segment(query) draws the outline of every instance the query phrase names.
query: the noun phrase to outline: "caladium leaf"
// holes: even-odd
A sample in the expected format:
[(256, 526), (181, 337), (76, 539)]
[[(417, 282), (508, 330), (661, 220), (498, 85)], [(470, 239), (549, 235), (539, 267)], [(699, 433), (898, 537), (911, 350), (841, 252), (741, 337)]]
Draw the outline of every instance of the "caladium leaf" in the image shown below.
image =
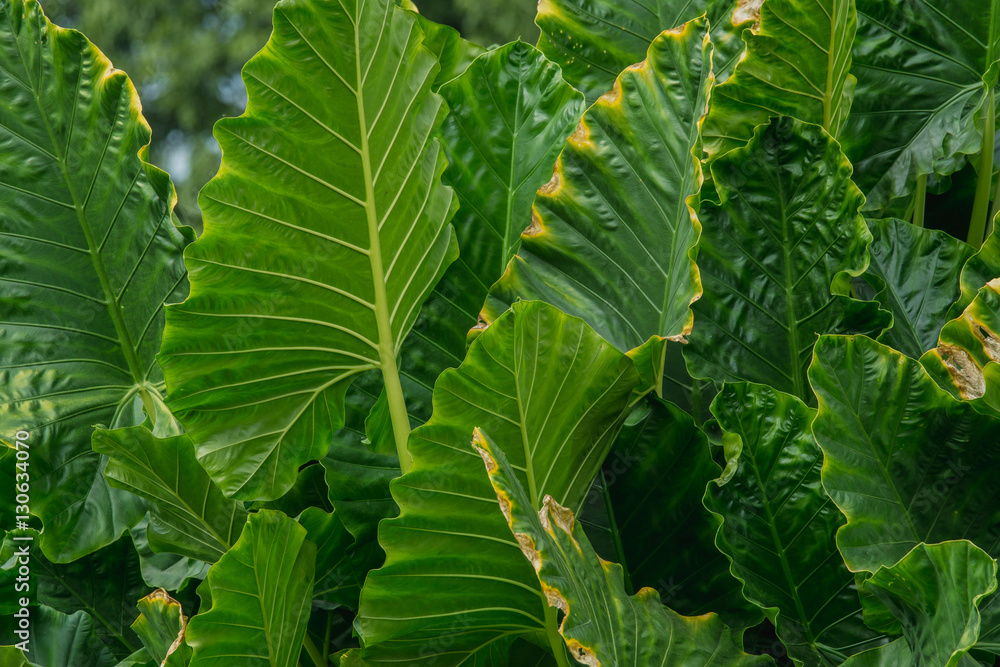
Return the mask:
[(0, 5), (0, 126), (0, 237), (3, 241), (0, 280), (5, 294), (0, 310), (0, 428), (11, 437), (19, 430), (31, 432), (33, 509), (46, 525), (40, 547), (50, 560), (66, 562), (111, 543), (146, 512), (142, 501), (108, 486), (101, 473), (105, 461), (89, 447), (94, 424), (136, 425), (145, 419), (132, 403), (141, 403), (150, 416), (162, 388), (162, 377), (155, 363), (163, 323), (162, 304), (183, 297), (187, 288), (181, 250), (194, 238), (190, 228), (177, 229), (170, 214), (176, 196), (167, 174), (145, 162), (150, 133), (132, 83), (82, 34), (51, 25), (35, 0), (11, 0)]
[[(694, 616), (716, 612), (728, 626), (735, 630), (759, 624), (763, 615), (743, 598), (740, 582), (730, 574), (728, 559), (714, 546), (718, 523), (702, 503), (707, 483), (718, 478), (723, 471), (713, 459), (709, 441), (691, 416), (677, 406), (650, 396), (646, 416), (632, 425), (628, 419), (603, 467), (602, 477), (588, 495), (578, 519), (603, 558), (622, 564), (627, 576), (627, 587), (632, 591), (645, 587), (656, 589), (665, 605), (682, 614)], [(590, 517), (607, 517), (607, 500), (614, 515), (597, 526)], [(602, 552), (596, 544), (602, 533), (612, 548)], [(616, 539), (621, 543), (621, 550), (613, 549)]]
[(68, 614), (83, 611), (93, 619), (96, 636), (117, 658), (122, 658), (141, 648), (140, 642), (130, 626), (138, 615), (134, 602), (152, 591), (142, 579), (138, 557), (129, 536), (123, 536), (113, 544), (68, 564), (52, 563), (31, 546), (37, 543), (38, 532), (18, 530), (8, 533), (0, 551), (1, 579), (6, 590), (14, 590), (14, 580), (25, 546), (29, 549), (30, 573), (28, 583), (32, 605), (44, 605)]
[(216, 562), (236, 541), (246, 521), (246, 512), (240, 503), (225, 496), (199, 464), (190, 437), (183, 435), (160, 439), (142, 426), (112, 430), (97, 429), (93, 437), (94, 450), (110, 458), (104, 474), (112, 486), (126, 490), (150, 501), (150, 521), (146, 534), (153, 551), (170, 552), (207, 562)]
[(997, 564), (985, 552), (966, 540), (931, 545), (919, 544), (897, 563), (881, 567), (862, 584), (863, 588), (880, 599), (900, 621), (907, 650), (890, 644), (859, 655), (844, 664), (853, 667), (882, 664), (945, 665), (963, 665), (962, 658), (975, 643), (980, 631), (979, 601), (997, 588)]
[(298, 663), (309, 614), (317, 547), (306, 539), (306, 530), (284, 514), (270, 509), (251, 514), (237, 544), (212, 567), (206, 580), (211, 600), (206, 602), (203, 595), (202, 610), (188, 622), (186, 640), (193, 650), (191, 667), (295, 667)]
[(711, 47), (704, 18), (655, 38), (644, 61), (625, 70), (616, 81), (613, 91), (601, 97), (587, 112), (561, 152), (550, 181), (539, 190), (532, 209), (532, 223), (521, 236), (521, 247), (502, 278), (492, 289), (481, 316), (485, 326), (517, 298), (543, 300), (584, 319), (619, 350), (631, 350), (648, 342), (661, 375), (666, 338), (680, 339), (692, 330), (691, 303), (700, 296), (701, 284), (692, 256), (700, 229), (695, 209), (702, 180), (699, 132), (714, 80), (711, 70)]
[(855, 167), (855, 180), (866, 196), (865, 210), (884, 215), (896, 200), (912, 194), (916, 177), (922, 174), (948, 175), (964, 165), (965, 155), (980, 152), (982, 125), (977, 129), (976, 120), (988, 98), (987, 73), (1000, 54), (1000, 23), (995, 2), (980, 0), (959, 4), (930, 0), (857, 0), (858, 27), (853, 52), (852, 72), (857, 78), (854, 106), (840, 136), (845, 152)]
[[(453, 193), (439, 182), (445, 159), (433, 134), (446, 113), (441, 98), (428, 90), (438, 69), (433, 55), (423, 47), (414, 16), (388, 0), (334, 3), (311, 0), (283, 0), (274, 11), (274, 31), (267, 45), (242, 70), (250, 101), (245, 115), (219, 121), (215, 131), (225, 157), (220, 173), (200, 193), (206, 233), (185, 253), (194, 291), (186, 302), (169, 308), (161, 358), (169, 389), (169, 403), (196, 444), (199, 460), (225, 494), (243, 499), (274, 499), (292, 486), (299, 465), (323, 457), (334, 432), (343, 424), (344, 393), (356, 374), (379, 369), (385, 380), (402, 459), (409, 428), (397, 368), (400, 347), (424, 299), (457, 252), (448, 220), (454, 209)], [(262, 171), (270, 175), (266, 189), (258, 183)]]
[(160, 667), (187, 667), (191, 658), (191, 648), (184, 642), (188, 618), (184, 614), (179, 602), (162, 589), (159, 589), (138, 601), (137, 606), (141, 614), (132, 625), (133, 631), (138, 635), (151, 659)]
[(473, 444), (482, 457), (502, 512), (524, 555), (533, 567), (549, 604), (562, 610), (565, 615), (558, 629), (570, 653), (577, 662), (593, 666), (638, 667), (659, 660), (664, 664), (694, 667), (708, 665), (773, 665), (769, 657), (748, 655), (742, 652), (730, 632), (715, 614), (686, 618), (662, 605), (657, 592), (647, 587), (631, 597), (624, 590), (622, 566), (599, 559), (571, 511), (546, 493), (540, 510), (523, 487), (515, 470), (504, 454), (482, 430), (476, 428)]
[(857, 23), (854, 0), (769, 0), (761, 6), (758, 29), (744, 32), (748, 52), (737, 64), (734, 74), (715, 90), (703, 132), (705, 149), (710, 156), (716, 156), (743, 145), (753, 136), (755, 126), (768, 122), (769, 116), (788, 116), (820, 125), (836, 138), (848, 114), (855, 78), (850, 74), (852, 46)]
[(870, 264), (862, 279), (868, 283), (855, 280), (855, 287), (861, 297), (872, 298), (893, 315), (893, 325), (879, 336), (878, 340), (913, 358), (918, 358), (937, 344), (941, 328), (948, 319), (947, 313), (960, 294), (960, 274), (975, 251), (971, 246), (943, 232), (919, 227), (898, 219), (868, 220), (874, 242), (869, 246)]
[[(31, 609), (29, 650), (27, 654), (15, 646), (19, 639), (11, 632), (5, 632), (5, 642), (14, 637), (13, 645), (0, 647), (0, 663), (7, 667), (112, 667), (119, 664), (110, 651), (96, 636), (93, 619), (84, 611), (65, 614), (46, 605)], [(31, 662), (24, 655), (30, 656)]]
[[(479, 457), (469, 444), (474, 426), (488, 427), (504, 439), (523, 444), (510, 455), (536, 503), (546, 492), (570, 507), (579, 507), (625, 416), (625, 407), (639, 378), (630, 360), (607, 343), (583, 322), (540, 302), (518, 302), (477, 338), (462, 365), (442, 374), (434, 389), (435, 412), (430, 421), (411, 435), (414, 468), (392, 483), (392, 493), (402, 511), (399, 517), (381, 522), (378, 540), (387, 553), (385, 566), (369, 574), (362, 592), (358, 626), (368, 659), (394, 659), (408, 664), (458, 665), (477, 649), (511, 634), (545, 633), (546, 621), (542, 590), (499, 514)], [(447, 643), (437, 639), (449, 634)]]
[(825, 456), (822, 478), (824, 487), (848, 520), (837, 533), (837, 544), (850, 570), (874, 572), (881, 566), (895, 564), (920, 542), (934, 543), (952, 539), (968, 539), (994, 556), (998, 553), (995, 528), (1000, 522), (1000, 491), (993, 482), (996, 475), (995, 456), (985, 454), (981, 443), (995, 441), (1000, 435), (1000, 421), (983, 415), (939, 388), (918, 362), (863, 336), (821, 336), (808, 375), (820, 403), (812, 431)]
[(712, 404), (712, 411), (724, 432), (738, 436), (742, 443), (735, 474), (708, 485), (704, 504), (723, 519), (717, 544), (732, 560), (732, 573), (742, 581), (744, 595), (766, 612), (796, 665), (838, 665), (849, 655), (878, 643), (882, 636), (866, 627), (853, 575), (839, 556), (834, 536), (845, 519), (823, 489), (820, 474), (824, 456), (813, 440), (810, 425), (816, 412), (800, 400), (766, 386), (742, 383), (725, 385)]
[(809, 402), (813, 399), (806, 380), (806, 368), (817, 333), (876, 333), (889, 324), (889, 316), (874, 303), (848, 298), (850, 279), (866, 270), (871, 235), (858, 212), (864, 198), (850, 179), (851, 167), (837, 144), (821, 127), (789, 118), (777, 118), (756, 130), (753, 139), (743, 148), (733, 150), (712, 163), (713, 181), (721, 197), (721, 205), (706, 203), (700, 213), (705, 228), (697, 251), (705, 295), (693, 306), (698, 323), (684, 352), (692, 376), (721, 381), (747, 381), (765, 384)]
[(584, 93), (591, 103), (610, 89), (621, 71), (645, 58), (650, 45), (663, 31), (673, 29), (704, 14), (712, 28), (711, 40), (715, 46), (714, 68), (722, 80), (728, 74), (745, 48), (740, 36), (743, 29), (751, 27), (759, 17), (760, 2), (727, 0), (699, 0), (681, 3), (670, 0), (643, 2), (636, 0), (542, 0), (538, 5), (536, 22), (542, 32), (537, 45), (548, 57), (560, 65), (568, 81)]
[[(429, 295), (407, 341), (400, 372), (412, 424), (418, 425), (430, 418), (432, 384), (444, 369), (459, 365), (465, 353), (467, 332), (474, 327), (489, 288), (502, 274), (518, 245), (520, 232), (529, 224), (534, 193), (550, 176), (553, 162), (584, 111), (583, 96), (563, 80), (558, 67), (544, 58), (536, 48), (516, 41), (479, 56), (462, 74), (438, 90), (451, 109), (439, 132), (449, 163), (442, 180), (452, 186), (461, 206), (452, 221), (461, 253)], [(361, 403), (362, 414), (348, 416), (356, 431), (365, 415), (369, 415), (365, 430), (374, 440), (392, 439), (391, 429), (373, 426), (369, 407), (374, 396), (379, 396), (378, 408), (386, 412), (380, 386), (365, 387), (370, 399)], [(388, 451), (384, 443), (375, 443), (374, 451)]]

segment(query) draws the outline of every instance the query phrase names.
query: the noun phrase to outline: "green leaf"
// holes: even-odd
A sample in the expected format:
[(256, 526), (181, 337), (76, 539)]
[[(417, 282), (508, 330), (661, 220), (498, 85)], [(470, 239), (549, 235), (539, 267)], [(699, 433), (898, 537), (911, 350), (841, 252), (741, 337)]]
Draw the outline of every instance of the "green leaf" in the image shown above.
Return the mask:
[(723, 520), (717, 544), (732, 560), (732, 573), (743, 582), (743, 594), (767, 613), (794, 662), (799, 665), (838, 665), (850, 655), (876, 643), (881, 635), (866, 628), (852, 572), (845, 566), (837, 550), (834, 535), (845, 520), (823, 489), (820, 474), (824, 456), (814, 441), (809, 427), (816, 412), (798, 399), (763, 385), (726, 383), (712, 404), (712, 411), (724, 431), (740, 438), (742, 445), (735, 474), (708, 485), (704, 504)]
[(995, 278), (1000, 277), (1000, 235), (995, 227), (993, 232), (988, 235), (980, 249), (965, 262), (961, 272), (961, 295), (948, 312), (947, 319), (956, 319), (972, 303), (979, 291), (989, 282)]
[(190, 438), (184, 435), (161, 439), (156, 437), (146, 428), (140, 426), (124, 429), (94, 431), (93, 450), (110, 458), (104, 473), (110, 484), (148, 500), (151, 506), (147, 538), (153, 551), (174, 553), (207, 562), (216, 562), (235, 543), (246, 520), (246, 512), (238, 502), (225, 496), (199, 464)]
[(850, 110), (855, 79), (849, 72), (851, 65), (851, 49), (857, 22), (854, 0), (769, 0), (761, 6), (758, 27), (754, 30), (743, 30), (743, 38), (746, 42), (746, 55), (738, 63), (732, 76), (713, 92), (711, 108), (705, 121), (704, 136), (705, 150), (712, 156), (720, 155), (745, 144), (753, 135), (756, 125), (766, 124), (771, 116), (789, 116), (821, 126), (836, 138)]
[[(880, 567), (862, 586), (879, 598), (901, 622), (904, 638), (910, 653), (908, 661), (887, 664), (939, 665), (959, 665), (962, 658), (975, 643), (980, 632), (980, 615), (977, 604), (997, 587), (997, 564), (986, 553), (966, 540), (931, 545), (919, 544), (895, 565)], [(858, 659), (857, 663), (868, 664), (880, 653), (894, 655), (899, 649), (887, 645), (869, 652), (876, 655)]]
[(625, 592), (621, 565), (601, 560), (594, 551), (582, 528), (575, 520), (573, 512), (546, 493), (540, 510), (525, 490), (511, 464), (484, 431), (477, 429), (472, 443), (481, 454), (504, 516), (524, 555), (533, 566), (549, 604), (562, 610), (564, 614), (559, 630), (571, 655), (579, 662), (590, 665), (641, 666), (659, 660), (664, 664), (681, 666), (726, 665), (773, 665), (770, 657), (745, 655), (716, 614), (693, 617), (683, 617), (663, 606), (656, 591), (648, 588), (631, 597)]
[(483, 47), (462, 38), (457, 30), (449, 26), (437, 23), (419, 14), (414, 6), (408, 7), (403, 6), (414, 13), (417, 24), (424, 34), (423, 46), (432, 52), (436, 57), (440, 66), (432, 88), (437, 91), (440, 86), (460, 76), (477, 57), (486, 52)]
[(949, 319), (947, 313), (960, 294), (960, 274), (975, 251), (972, 247), (941, 231), (921, 228), (898, 219), (867, 220), (873, 239), (869, 251), (871, 260), (867, 271), (862, 277), (871, 287), (858, 280), (854, 283), (860, 297), (873, 299), (893, 315), (893, 325), (879, 336), (878, 340), (913, 358), (918, 358), (937, 344), (942, 325)]
[(936, 0), (857, 0), (858, 27), (854, 45), (852, 72), (857, 78), (855, 101), (845, 127), (839, 136), (855, 171), (854, 179), (866, 196), (865, 210), (878, 212), (876, 218), (899, 206), (895, 200), (911, 195), (918, 175), (927, 174), (946, 175), (955, 172), (965, 163), (965, 155), (980, 152), (982, 127), (976, 129), (976, 117), (981, 115), (988, 95), (984, 76), (999, 54), (1000, 31), (996, 3), (987, 0), (953, 3)]
[(151, 658), (161, 667), (187, 667), (191, 658), (191, 649), (184, 641), (188, 618), (183, 613), (180, 603), (171, 597), (163, 589), (159, 589), (138, 601), (137, 606), (141, 614), (132, 625), (132, 629), (139, 637)]
[(699, 0), (682, 3), (671, 0), (656, 0), (649, 2), (634, 0), (542, 0), (538, 5), (536, 22), (541, 31), (538, 46), (546, 56), (561, 66), (568, 81), (584, 93), (591, 103), (611, 88), (617, 76), (627, 67), (644, 59), (651, 43), (665, 30), (673, 29), (705, 13), (712, 29), (711, 39), (715, 46), (714, 68), (721, 78), (728, 76), (745, 47), (739, 35), (758, 18), (760, 3), (729, 0)]
[(147, 534), (149, 519), (148, 515), (129, 530), (132, 540), (139, 557), (142, 578), (150, 588), (163, 588), (169, 591), (178, 591), (185, 587), (192, 579), (202, 581), (207, 574), (210, 564), (202, 561), (167, 552), (154, 553), (149, 545)]
[(96, 636), (93, 619), (82, 610), (68, 615), (45, 605), (30, 609), (30, 639), (28, 645), (31, 662), (26, 661), (25, 655), (15, 644), (21, 640), (13, 632), (5, 633), (5, 640), (13, 638), (12, 645), (0, 647), (0, 663), (7, 667), (28, 667), (35, 665), (42, 667), (113, 667), (117, 662), (111, 652)]
[(216, 667), (293, 667), (297, 665), (308, 620), (316, 553), (316, 547), (306, 539), (306, 530), (291, 519), (272, 509), (251, 514), (237, 544), (211, 568), (206, 581), (210, 592), (210, 602), (203, 599), (202, 608), (188, 623), (186, 638), (194, 652), (190, 667)]
[[(453, 220), (461, 253), (430, 294), (407, 340), (400, 372), (412, 424), (420, 425), (430, 417), (432, 385), (443, 370), (459, 365), (465, 354), (467, 332), (475, 325), (490, 286), (499, 279), (518, 245), (520, 232), (529, 223), (534, 192), (548, 180), (553, 162), (584, 111), (583, 97), (563, 80), (558, 67), (545, 59), (537, 49), (516, 41), (478, 57), (463, 74), (439, 89), (451, 109), (439, 132), (449, 163), (442, 180), (454, 189), (460, 207)], [(387, 451), (385, 441), (392, 442), (392, 429), (372, 426), (371, 397), (378, 396), (379, 421), (386, 425), (387, 405), (376, 378), (360, 408), (369, 420), (365, 428), (377, 451)], [(357, 430), (362, 416), (349, 415)]]
[(68, 564), (53, 563), (36, 549), (37, 535), (35, 531), (8, 532), (0, 551), (0, 563), (2, 567), (0, 578), (5, 590), (13, 590), (20, 549), (27, 547), (29, 551), (30, 566), (29, 591), (32, 604), (43, 605), (68, 614), (83, 610), (94, 620), (94, 632), (116, 657), (121, 658), (139, 649), (141, 644), (130, 626), (137, 616), (135, 601), (149, 593), (151, 589), (143, 582), (137, 554), (130, 537), (124, 536), (111, 545)]
[(697, 251), (705, 295), (693, 306), (698, 323), (684, 352), (691, 375), (716, 381), (747, 381), (766, 384), (809, 403), (812, 399), (806, 380), (806, 367), (817, 333), (878, 332), (888, 324), (888, 315), (879, 311), (877, 304), (848, 298), (849, 277), (861, 274), (868, 266), (867, 248), (872, 237), (858, 211), (864, 199), (850, 179), (851, 167), (837, 144), (822, 128), (788, 118), (777, 118), (758, 128), (747, 146), (728, 153), (711, 164), (714, 183), (722, 199), (721, 206), (706, 202), (700, 213), (705, 228)]
[(338, 513), (328, 513), (317, 507), (309, 507), (296, 520), (306, 529), (308, 539), (317, 546), (315, 573), (315, 585), (312, 594), (312, 605), (327, 609), (334, 609), (341, 605), (357, 610), (361, 588), (368, 571), (381, 565), (384, 560), (384, 553), (374, 539), (358, 541), (345, 526)]
[(170, 308), (161, 361), (168, 379), (169, 403), (196, 444), (199, 461), (226, 494), (241, 499), (275, 499), (291, 487), (300, 464), (323, 457), (334, 432), (343, 424), (344, 393), (356, 374), (379, 368), (387, 384), (398, 446), (404, 448), (408, 427), (397, 368), (400, 347), (429, 291), (456, 255), (449, 219), (454, 209), (454, 195), (439, 180), (446, 161), (433, 134), (446, 113), (441, 98), (428, 90), (438, 69), (433, 55), (421, 46), (422, 35), (413, 16), (387, 0), (331, 2), (284, 0), (275, 9), (272, 39), (242, 70), (250, 101), (245, 115), (218, 121), (215, 132), (225, 157), (220, 173), (200, 193), (206, 231), (184, 256), (192, 279), (192, 297)]
[(639, 378), (630, 361), (581, 321), (540, 302), (518, 302), (475, 340), (461, 367), (443, 372), (434, 389), (435, 412), (430, 421), (410, 435), (414, 464), (410, 471), (392, 483), (392, 494), (401, 509), (400, 517), (381, 522), (378, 537), (387, 554), (385, 566), (370, 573), (363, 589), (357, 626), (369, 659), (396, 659), (406, 664), (457, 665), (476, 649), (507, 636), (545, 632), (545, 609), (541, 588), (503, 521), (470, 440), (474, 426), (489, 428), (505, 440), (523, 443), (510, 454), (535, 502), (548, 493), (570, 507), (579, 507), (625, 416), (627, 401)]
[(1000, 421), (980, 414), (940, 389), (918, 362), (863, 336), (823, 336), (817, 344), (808, 377), (820, 403), (812, 431), (824, 453), (823, 486), (848, 520), (837, 533), (837, 545), (851, 571), (870, 571), (896, 563), (920, 542), (934, 543), (954, 539), (968, 539), (992, 555), (997, 554), (995, 527), (1000, 521), (1000, 489), (995, 485), (996, 470), (993, 458), (984, 456), (983, 445), (1000, 439)]
[[(663, 602), (679, 613), (694, 616), (714, 611), (734, 630), (757, 625), (762, 619), (761, 613), (742, 597), (740, 582), (729, 573), (729, 560), (714, 546), (718, 523), (701, 502), (708, 482), (718, 478), (723, 470), (713, 460), (708, 440), (691, 416), (676, 406), (652, 397), (648, 399), (647, 415), (634, 424), (626, 423), (603, 466), (602, 477), (589, 494), (578, 519), (602, 557), (621, 564), (627, 573), (632, 591), (647, 587), (657, 590)], [(601, 550), (596, 543), (602, 538), (614, 545), (612, 530), (616, 530), (623, 550)], [(606, 486), (613, 514), (608, 522), (601, 482)], [(605, 526), (595, 524), (594, 517), (604, 520)]]
[(143, 502), (109, 487), (101, 474), (105, 461), (89, 447), (94, 424), (134, 425), (144, 421), (138, 403), (151, 415), (163, 384), (155, 359), (163, 323), (162, 304), (182, 297), (187, 289), (181, 251), (194, 238), (190, 228), (176, 228), (170, 214), (176, 196), (167, 174), (145, 162), (150, 134), (133, 84), (83, 35), (49, 24), (36, 0), (11, 0), (0, 5), (0, 120), (0, 194), (3, 299), (0, 305), (0, 401), (3, 405), (0, 429), (11, 438), (19, 429), (32, 433), (32, 509), (46, 524), (40, 547), (49, 559), (67, 562), (111, 543), (145, 513)]
[(532, 223), (521, 237), (521, 247), (501, 280), (492, 289), (482, 316), (487, 324), (517, 298), (543, 300), (584, 319), (619, 350), (629, 350), (647, 343), (656, 347), (662, 369), (663, 339), (681, 339), (692, 330), (691, 303), (700, 295), (701, 283), (692, 257), (700, 229), (695, 210), (701, 180), (699, 127), (712, 86), (711, 51), (705, 19), (697, 19), (656, 38), (643, 62), (626, 70), (616, 81), (613, 91), (601, 97), (586, 113), (560, 154), (551, 180), (538, 191), (532, 210)]

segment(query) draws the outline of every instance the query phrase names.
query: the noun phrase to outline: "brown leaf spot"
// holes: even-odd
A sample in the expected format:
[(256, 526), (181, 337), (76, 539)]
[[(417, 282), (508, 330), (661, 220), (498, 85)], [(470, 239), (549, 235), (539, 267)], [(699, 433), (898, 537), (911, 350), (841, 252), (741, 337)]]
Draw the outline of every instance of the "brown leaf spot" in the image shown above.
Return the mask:
[(539, 194), (550, 195), (556, 192), (561, 185), (561, 177), (559, 171), (560, 166), (558, 162), (549, 181), (538, 190)]
[(577, 639), (566, 639), (566, 644), (575, 660), (589, 667), (601, 667), (601, 663), (597, 658), (594, 652), (589, 648), (584, 646)]
[(758, 31), (760, 24), (760, 13), (764, 0), (739, 0), (736, 8), (734, 11), (732, 20), (735, 25), (751, 20), (755, 22), (751, 30)]
[(589, 133), (583, 120), (581, 120), (569, 138), (570, 140), (579, 145), (583, 145), (589, 143)]
[(532, 210), (531, 221), (528, 227), (526, 227), (522, 233), (522, 237), (534, 237), (540, 235), (543, 231), (541, 220), (533, 208)]
[(548, 532), (552, 534), (552, 521), (568, 535), (572, 536), (574, 524), (574, 516), (572, 511), (560, 505), (552, 496), (547, 494), (544, 498), (542, 508), (539, 512), (539, 517), (544, 529)]
[(978, 365), (968, 352), (961, 348), (944, 344), (937, 348), (938, 355), (949, 372), (962, 397), (966, 399), (974, 399), (982, 397), (985, 393), (985, 384), (982, 371)]
[(535, 549), (533, 540), (527, 534), (521, 533), (513, 533), (522, 552), (532, 565), (537, 573), (541, 568), (541, 561), (539, 553)]
[(485, 448), (486, 444), (481, 431), (475, 427), (473, 435), (472, 446), (478, 451), (484, 462), (488, 473), (492, 474), (499, 468), (498, 464), (489, 452)]
[[(616, 79), (612, 90), (600, 96), (599, 101), (605, 104), (615, 104), (619, 101), (621, 93), (619, 81)], [(632, 65), (627, 69), (641, 69), (642, 63)]]

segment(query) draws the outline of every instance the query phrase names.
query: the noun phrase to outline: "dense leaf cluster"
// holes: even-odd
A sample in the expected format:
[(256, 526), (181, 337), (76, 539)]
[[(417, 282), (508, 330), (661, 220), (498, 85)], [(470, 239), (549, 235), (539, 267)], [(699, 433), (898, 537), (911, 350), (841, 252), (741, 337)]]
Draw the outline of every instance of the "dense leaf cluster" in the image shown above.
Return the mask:
[[(199, 195), (206, 225), (200, 238), (176, 221), (171, 179), (146, 161), (150, 133), (133, 86), (83, 34), (51, 25), (35, 0), (0, 0), (0, 438), (0, 485), (30, 497), (1, 507), (0, 606), (6, 638), (17, 628), (15, 582), (27, 577), (33, 644), (0, 647), (3, 664), (41, 666), (541, 666), (974, 665), (1000, 656), (1000, 485), (1000, 236), (992, 231), (1000, 185), (994, 166), (996, 86), (1000, 64), (1000, 0), (694, 0), (541, 0), (537, 48), (520, 41), (486, 50), (422, 16), (408, 0), (280, 0), (270, 39), (244, 67), (247, 112), (215, 124), (223, 166)], [(971, 219), (939, 221), (927, 212), (928, 193), (943, 194)], [(967, 243), (923, 223), (967, 230)], [(30, 575), (19, 574), (24, 544), (31, 544)]]

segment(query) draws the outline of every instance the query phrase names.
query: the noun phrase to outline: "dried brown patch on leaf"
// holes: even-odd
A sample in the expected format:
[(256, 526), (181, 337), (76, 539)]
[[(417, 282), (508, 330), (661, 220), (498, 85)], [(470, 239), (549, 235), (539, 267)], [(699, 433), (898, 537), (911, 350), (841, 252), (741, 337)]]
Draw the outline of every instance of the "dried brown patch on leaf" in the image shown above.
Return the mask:
[[(611, 105), (615, 104), (620, 100), (621, 94), (621, 90), (619, 80), (616, 79), (613, 86), (612, 90), (600, 96), (599, 101), (600, 102), (606, 105)], [(644, 62), (632, 65), (627, 68), (630, 70), (641, 69), (645, 61)]]
[(982, 370), (968, 352), (960, 347), (944, 344), (934, 350), (950, 374), (963, 399), (970, 400), (982, 397), (985, 393), (985, 383)]
[(597, 658), (595, 654), (590, 648), (585, 646), (575, 639), (567, 639), (566, 644), (575, 660), (589, 667), (601, 667), (601, 663)]
[(734, 10), (732, 19), (734, 26), (749, 21), (755, 21), (751, 29), (757, 31), (760, 26), (760, 16), (761, 10), (764, 0), (739, 0), (736, 9)]
[(538, 215), (534, 208), (532, 208), (531, 215), (531, 222), (523, 231), (521, 235), (523, 237), (533, 237), (541, 235), (544, 231), (541, 219)]
[(589, 131), (584, 120), (581, 120), (570, 136), (568, 140), (577, 146), (582, 147), (587, 145), (590, 143), (589, 138)]
[(538, 191), (539, 194), (550, 196), (555, 194), (561, 186), (561, 161), (557, 160), (550, 180), (541, 187)]

